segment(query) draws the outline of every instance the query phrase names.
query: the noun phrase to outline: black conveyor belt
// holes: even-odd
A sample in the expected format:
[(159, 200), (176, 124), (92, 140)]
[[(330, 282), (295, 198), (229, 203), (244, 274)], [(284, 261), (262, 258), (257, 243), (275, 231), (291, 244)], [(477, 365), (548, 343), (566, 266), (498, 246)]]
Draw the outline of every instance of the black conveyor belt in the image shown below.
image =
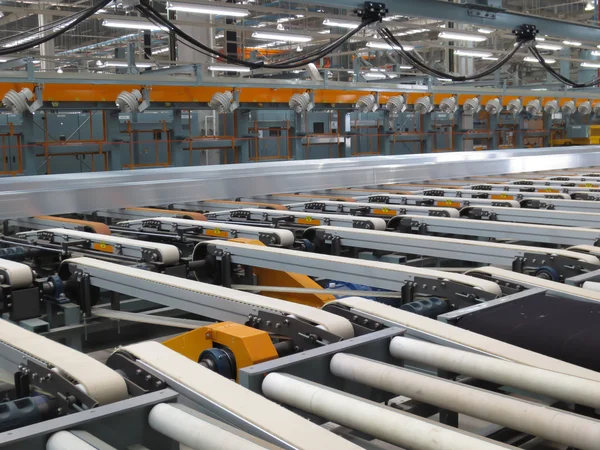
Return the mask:
[(502, 304), (466, 315), (458, 319), (457, 326), (492, 338), (596, 371), (600, 371), (600, 304), (596, 304), (556, 297), (537, 295)]

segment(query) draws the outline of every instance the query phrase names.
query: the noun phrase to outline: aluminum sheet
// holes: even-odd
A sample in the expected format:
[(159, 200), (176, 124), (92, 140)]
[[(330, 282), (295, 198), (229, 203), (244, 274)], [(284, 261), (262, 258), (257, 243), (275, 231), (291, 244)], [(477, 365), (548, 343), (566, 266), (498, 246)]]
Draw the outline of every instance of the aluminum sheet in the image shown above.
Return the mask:
[(0, 179), (0, 220), (34, 216), (79, 212), (101, 209), (137, 206), (148, 206), (180, 202), (243, 197), (279, 192), (283, 193), (303, 191), (307, 189), (328, 189), (336, 187), (370, 186), (374, 185), (446, 178), (503, 174), (537, 170), (564, 169), (600, 165), (600, 146), (573, 147), (509, 150), (482, 152), (457, 152), (421, 155), (378, 156), (374, 157), (261, 163), (154, 169), (97, 173), (32, 176)]

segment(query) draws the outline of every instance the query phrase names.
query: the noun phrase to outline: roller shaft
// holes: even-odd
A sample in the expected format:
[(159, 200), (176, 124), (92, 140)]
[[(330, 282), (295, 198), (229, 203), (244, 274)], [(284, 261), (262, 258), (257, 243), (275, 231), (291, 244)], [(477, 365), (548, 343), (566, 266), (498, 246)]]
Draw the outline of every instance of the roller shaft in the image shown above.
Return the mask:
[(343, 354), (336, 354), (332, 359), (330, 367), (333, 374), (340, 377), (399, 395), (404, 395), (416, 400), (468, 415), (547, 439), (585, 450), (597, 449), (600, 441), (600, 422), (530, 402), (518, 400), (505, 395), (497, 394), (404, 369), (380, 363), (364, 358)]
[(419, 419), (409, 414), (398, 412), (373, 403), (362, 401), (357, 398), (301, 380), (293, 376), (271, 373), (264, 380), (262, 386), (263, 393), (267, 398), (290, 405), (334, 422), (363, 432), (393, 444), (416, 450), (497, 450), (515, 447), (495, 443), (491, 441), (435, 424), (425, 419)]
[(470, 352), (459, 350), (404, 337), (395, 337), (390, 344), (390, 352), (393, 357), (423, 364), (508, 386), (515, 387), (561, 400), (600, 409), (600, 383), (590, 380), (499, 359)]

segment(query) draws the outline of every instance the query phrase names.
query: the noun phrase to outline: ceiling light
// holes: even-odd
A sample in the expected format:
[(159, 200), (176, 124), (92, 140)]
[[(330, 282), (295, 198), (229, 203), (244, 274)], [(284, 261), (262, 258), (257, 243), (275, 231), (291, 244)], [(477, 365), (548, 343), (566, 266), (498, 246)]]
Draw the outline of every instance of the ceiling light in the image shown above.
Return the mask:
[(274, 40), (278, 41), (295, 42), (310, 42), (313, 38), (309, 36), (303, 35), (277, 33), (266, 32), (253, 32), (252, 37), (259, 39)]
[(545, 43), (541, 44), (535, 44), (535, 47), (541, 49), (555, 51), (561, 50), (562, 48), (562, 46), (553, 44), (548, 44)]
[(584, 62), (580, 64), (582, 68), (583, 67), (596, 68), (600, 68), (600, 63), (599, 63)]
[(488, 57), (482, 57), (482, 60), (496, 61), (500, 59), (497, 57), (490, 56)]
[(300, 45), (298, 45), (296, 49), (297, 52), (302, 52), (303, 50), (302, 46)]
[(413, 68), (413, 66), (404, 65), (400, 65), (399, 67), (398, 65), (398, 69), (403, 70), (412, 70)]
[(547, 91), (547, 88), (532, 88), (531, 91)]
[(448, 31), (444, 31), (438, 34), (438, 38), (443, 39), (455, 40), (471, 42), (482, 42), (487, 40), (487, 37), (476, 35)]
[[(530, 56), (528, 56), (524, 58), (525, 63), (526, 62), (539, 63), (538, 59), (534, 57)], [(548, 58), (544, 58), (544, 61), (548, 64), (552, 64), (556, 63), (556, 60), (554, 59)]]
[(168, 2), (168, 8), (172, 10), (186, 12), (202, 14), (211, 14), (224, 16), (243, 17), (250, 15), (248, 10), (237, 8), (230, 8), (222, 6), (202, 5), (177, 2)]
[(587, 2), (584, 9), (586, 11), (593, 11), (595, 8), (594, 4), (591, 0), (590, 2)]
[(471, 57), (479, 57), (483, 58), (492, 56), (492, 53), (484, 51), (470, 50), (465, 50), (459, 49), (461, 50), (455, 50), (454, 53), (455, 55)]
[(408, 30), (394, 34), (394, 36), (399, 37), (403, 36), (412, 35), (416, 34), (430, 31), (430, 29), (410, 29), (412, 30)]
[(479, 28), (478, 31), (480, 33), (486, 34), (490, 34), (494, 32), (495, 30), (488, 28)]
[(284, 18), (279, 18), (277, 19), (277, 23), (283, 23), (288, 22), (292, 20), (292, 18), (286, 17), (282, 17)]
[(366, 72), (361, 74), (363, 77), (367, 78), (376, 79), (397, 78), (398, 74), (387, 74), (380, 72)]
[(306, 17), (302, 14), (297, 14), (295, 17), (299, 19), (302, 18)]
[(249, 72), (252, 70), (248, 67), (231, 65), (212, 65), (208, 67), (209, 72), (210, 71), (225, 72)]
[(151, 50), (153, 55), (158, 54), (169, 52), (169, 47), (167, 46), (164, 47)]
[(359, 27), (361, 23), (354, 21), (339, 20), (335, 19), (333, 20), (329, 19), (326, 19), (323, 21), (323, 25), (343, 28), (354, 29)]
[(454, 81), (452, 79), (444, 78), (437, 78), (438, 81), (445, 82), (450, 82)]
[(396, 20), (402, 18), (406, 17), (405, 16), (399, 15), (395, 15), (391, 16), (383, 18), (383, 21), (391, 21)]
[(537, 36), (535, 38), (536, 41), (544, 41), (546, 40), (545, 37)]
[[(113, 67), (124, 68), (128, 67), (128, 63), (126, 62), (111, 61), (107, 61), (104, 65), (108, 67)], [(147, 68), (155, 66), (155, 64), (151, 63), (141, 63), (136, 62), (135, 65), (138, 68)]]
[[(395, 50), (401, 50), (400, 47), (392, 46), (386, 43), (382, 42), (368, 42), (366, 46), (370, 48), (373, 48), (390, 50), (394, 49)], [(414, 46), (406, 45), (402, 44), (403, 49), (406, 51), (410, 51), (414, 50)]]
[(282, 31), (286, 30), (285, 29), (283, 25), (284, 24), (279, 23), (276, 28), (278, 29), (276, 30)]
[(330, 34), (331, 32), (330, 28), (325, 30), (320, 31), (317, 33), (322, 34)]
[(134, 29), (146, 30), (157, 31), (163, 29), (159, 26), (153, 24), (147, 21), (124, 20), (112, 19), (105, 19), (102, 23), (103, 26), (119, 28)]
[(28, 42), (39, 38), (42, 36), (40, 33), (36, 33), (36, 34), (20, 39), (12, 41), (2, 45), (3, 48), (11, 47), (23, 44)]
[(593, 51), (592, 50), (591, 55), (596, 56), (600, 56), (600, 52), (598, 51)]
[(58, 75), (59, 74), (62, 74), (63, 72), (62, 68), (59, 67), (57, 70)]
[(573, 41), (563, 40), (562, 43), (569, 46), (575, 46), (577, 47), (582, 45), (582, 43), (581, 42)]

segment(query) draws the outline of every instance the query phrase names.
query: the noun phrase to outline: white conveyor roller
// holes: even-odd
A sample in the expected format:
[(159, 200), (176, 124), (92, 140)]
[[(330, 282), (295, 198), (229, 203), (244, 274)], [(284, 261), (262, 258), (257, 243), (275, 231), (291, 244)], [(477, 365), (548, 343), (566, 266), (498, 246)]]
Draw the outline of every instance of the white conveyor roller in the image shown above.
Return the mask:
[[(172, 287), (174, 292), (182, 290), (207, 296), (214, 300), (218, 300), (218, 307), (224, 310), (237, 307), (241, 304), (248, 306), (253, 313), (262, 309), (291, 315), (313, 323), (332, 333), (343, 338), (349, 338), (354, 337), (354, 331), (351, 323), (345, 318), (308, 306), (254, 294), (248, 293), (213, 285), (126, 266), (85, 257), (64, 260), (62, 264), (72, 264), (84, 271), (92, 272), (92, 279), (96, 269), (103, 274), (102, 287), (109, 289), (114, 285), (112, 281), (118, 278), (121, 285), (127, 283), (128, 287), (138, 289), (142, 283), (153, 289), (159, 285), (163, 287)], [(211, 307), (211, 311), (218, 315), (218, 311)], [(221, 321), (221, 317), (211, 317)], [(199, 295), (198, 304), (202, 303)]]
[(503, 385), (519, 388), (544, 395), (571, 403), (575, 403), (595, 408), (600, 408), (600, 383), (595, 381), (551, 371), (471, 352), (460, 350), (405, 337), (395, 337), (390, 344), (390, 352), (393, 357), (489, 381)]
[[(370, 435), (395, 445), (416, 450), (497, 450), (516, 447), (503, 445), (471, 434), (459, 431), (407, 413), (403, 413), (344, 393), (323, 387), (289, 375), (270, 373), (265, 378), (262, 385), (263, 392), (266, 397), (316, 415), (336, 423)], [(323, 449), (329, 448), (323, 445)]]
[[(223, 233), (225, 238), (243, 237), (231, 234), (234, 232), (246, 232), (254, 234), (263, 233), (268, 233), (277, 235), (281, 246), (291, 246), (294, 242), (294, 235), (290, 230), (259, 227), (255, 227), (233, 223), (225, 223), (202, 221), (174, 218), (164, 218), (160, 217), (155, 218), (140, 219), (121, 222), (118, 223), (119, 226), (131, 227), (148, 221), (155, 220), (162, 223), (166, 223), (170, 224), (174, 231), (178, 227), (202, 227), (211, 230), (217, 230)], [(219, 234), (213, 234), (214, 237), (219, 237)]]
[(566, 444), (582, 450), (597, 450), (600, 442), (600, 421), (591, 419), (530, 402), (449, 381), (355, 356), (343, 354), (335, 354), (330, 364), (331, 372), (336, 376), (416, 400), (534, 435), (554, 442)]
[(598, 292), (600, 293), (600, 282), (588, 281), (587, 281), (583, 283), (582, 288), (585, 289), (593, 291)]
[(86, 432), (79, 430), (73, 432), (64, 430), (54, 433), (48, 440), (46, 446), (46, 450), (96, 450), (100, 449), (105, 450), (118, 450), (113, 447), (103, 442)]
[(30, 267), (24, 264), (4, 259), (0, 259), (0, 270), (4, 271), (9, 278), (1, 283), (9, 285), (14, 289), (24, 288), (31, 286), (33, 279), (33, 273)]
[[(126, 238), (110, 235), (102, 235), (80, 231), (63, 229), (58, 228), (56, 229), (48, 229), (42, 230), (43, 232), (52, 233), (59, 236), (64, 236), (69, 238), (88, 240), (93, 243), (98, 242), (107, 246), (111, 246), (115, 247), (120, 246), (134, 248), (141, 248), (154, 250), (160, 254), (162, 263), (167, 264), (175, 264), (179, 262), (180, 256), (179, 250), (176, 246), (168, 244), (158, 243)], [(37, 235), (41, 231), (33, 231), (19, 234), (24, 236)]]
[(381, 319), (389, 323), (420, 331), (501, 358), (530, 366), (600, 382), (600, 373), (571, 364), (494, 339), (422, 316), (359, 297), (348, 297), (334, 302)]
[(156, 342), (145, 342), (124, 347), (123, 350), (154, 369), (188, 388), (209, 401), (223, 408), (284, 442), (299, 450), (321, 450), (325, 449), (346, 450), (361, 450), (359, 447), (295, 414), (257, 394), (210, 370)]
[(151, 428), (194, 450), (264, 450), (264, 447), (254, 443), (210, 423), (204, 421), (168, 404), (163, 403), (153, 407), (149, 415), (149, 424)]
[(128, 398), (127, 387), (123, 378), (117, 373), (100, 362), (87, 355), (39, 335), (24, 329), (5, 320), (0, 320), (0, 342), (7, 344), (24, 353), (30, 355), (39, 360), (50, 364), (59, 369), (61, 373), (73, 379), (84, 388), (86, 393), (101, 404), (110, 403)]

